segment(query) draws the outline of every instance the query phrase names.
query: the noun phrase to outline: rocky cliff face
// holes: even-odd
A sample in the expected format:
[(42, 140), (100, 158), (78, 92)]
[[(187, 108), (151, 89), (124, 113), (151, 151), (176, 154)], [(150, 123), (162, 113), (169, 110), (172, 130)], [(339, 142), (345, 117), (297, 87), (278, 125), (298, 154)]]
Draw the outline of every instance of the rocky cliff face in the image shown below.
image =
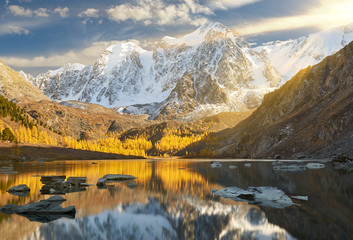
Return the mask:
[(247, 119), (234, 128), (220, 133), (219, 135), (223, 140), (218, 154), (236, 157), (274, 157), (275, 153), (285, 157), (295, 157), (299, 153), (304, 156), (325, 157), (336, 154), (348, 154), (353, 155), (353, 149), (352, 145), (353, 133), (353, 43), (351, 43), (334, 55), (326, 58), (321, 62), (313, 67), (309, 67), (301, 71), (279, 89), (266, 95), (261, 106)]
[(21, 100), (32, 101), (49, 100), (49, 98), (44, 95), (40, 90), (31, 84), (17, 72), (12, 69), (0, 61), (0, 95), (2, 95), (10, 100), (23, 101)]

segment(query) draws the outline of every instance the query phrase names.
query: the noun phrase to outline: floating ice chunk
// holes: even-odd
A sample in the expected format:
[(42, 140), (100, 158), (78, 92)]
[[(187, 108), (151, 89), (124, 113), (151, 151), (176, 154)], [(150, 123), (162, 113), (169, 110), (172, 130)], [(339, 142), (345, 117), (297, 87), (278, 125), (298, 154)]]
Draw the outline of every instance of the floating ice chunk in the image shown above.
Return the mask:
[(309, 169), (320, 169), (325, 167), (325, 165), (321, 163), (310, 163), (306, 164), (306, 167)]

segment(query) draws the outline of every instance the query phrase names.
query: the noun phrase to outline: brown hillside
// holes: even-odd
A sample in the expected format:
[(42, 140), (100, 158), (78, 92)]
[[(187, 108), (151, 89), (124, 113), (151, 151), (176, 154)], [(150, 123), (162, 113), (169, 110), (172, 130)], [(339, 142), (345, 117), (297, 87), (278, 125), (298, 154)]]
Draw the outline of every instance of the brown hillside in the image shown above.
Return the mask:
[(18, 101), (32, 101), (49, 100), (49, 98), (44, 95), (41, 91), (26, 80), (17, 72), (9, 67), (7, 65), (0, 61), (0, 94), (9, 99), (10, 100), (16, 99)]

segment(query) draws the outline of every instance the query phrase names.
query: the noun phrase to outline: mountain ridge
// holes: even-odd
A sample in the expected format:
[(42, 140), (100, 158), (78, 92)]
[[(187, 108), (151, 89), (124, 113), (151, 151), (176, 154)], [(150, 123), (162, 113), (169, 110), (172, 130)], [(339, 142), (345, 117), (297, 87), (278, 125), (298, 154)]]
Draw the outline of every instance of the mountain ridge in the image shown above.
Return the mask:
[[(40, 89), (54, 101), (66, 101), (73, 100), (99, 104), (106, 107), (115, 108), (119, 113), (140, 114), (148, 114), (151, 119), (173, 119), (194, 120), (212, 114), (231, 111), (240, 112), (255, 108), (260, 105), (265, 94), (276, 89), (300, 69), (319, 62), (324, 57), (337, 51), (347, 43), (341, 40), (353, 40), (353, 25), (329, 30), (313, 34), (298, 39), (281, 42), (269, 43), (253, 48), (241, 37), (220, 23), (207, 23), (196, 30), (180, 38), (164, 37), (155, 45), (152, 51), (148, 51), (131, 42), (110, 46), (101, 55), (93, 66), (86, 66), (78, 64), (70, 64), (59, 69), (39, 75), (35, 78), (27, 75), (27, 79)], [(183, 84), (187, 84), (191, 89), (192, 93), (182, 95)], [(327, 40), (317, 43), (322, 38)], [(334, 38), (335, 33), (340, 36)]]

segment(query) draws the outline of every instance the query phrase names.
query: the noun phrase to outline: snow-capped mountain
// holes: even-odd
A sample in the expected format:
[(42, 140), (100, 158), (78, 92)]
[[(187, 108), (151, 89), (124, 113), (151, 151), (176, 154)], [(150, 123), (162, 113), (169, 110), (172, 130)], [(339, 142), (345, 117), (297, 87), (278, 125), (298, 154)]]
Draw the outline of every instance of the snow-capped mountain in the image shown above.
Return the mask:
[(270, 60), (272, 65), (281, 75), (282, 82), (287, 81), (293, 77), (298, 71), (311, 65), (315, 65), (321, 61), (326, 57), (335, 53), (341, 49), (346, 45), (353, 41), (353, 23), (348, 25), (326, 30), (293, 40), (272, 42), (264, 44), (265, 45), (254, 48), (254, 50), (260, 53), (266, 54)]
[[(49, 71), (34, 78), (28, 77), (30, 81), (52, 99), (61, 101), (74, 100), (100, 104), (106, 107), (119, 108), (125, 112), (136, 113), (149, 113), (153, 119), (162, 113), (172, 113), (173, 117), (183, 117), (189, 113), (209, 110), (214, 113), (225, 111), (242, 111), (259, 105), (263, 95), (272, 89), (279, 86), (279, 76), (266, 56), (251, 49), (244, 39), (234, 33), (220, 23), (209, 23), (199, 28), (194, 32), (180, 38), (165, 37), (150, 51), (146, 51), (134, 43), (129, 42), (111, 46), (104, 51), (93, 66), (85, 66), (78, 64), (71, 64), (54, 71)], [(186, 84), (191, 93), (186, 96), (181, 88)]]
[(53, 100), (60, 101), (75, 100), (92, 103), (96, 103), (111, 108), (115, 108), (121, 112), (137, 114), (148, 114), (153, 118), (184, 118), (188, 116), (192, 118), (227, 111), (244, 111), (258, 106), (262, 101), (263, 96), (281, 85), (299, 70), (309, 65), (317, 63), (324, 57), (340, 49), (347, 43), (353, 40), (353, 26), (325, 31), (301, 38), (284, 42), (269, 43), (253, 48), (241, 37), (219, 23), (207, 23), (195, 31), (180, 38), (164, 37), (154, 47), (152, 51), (144, 50), (134, 43), (130, 42), (111, 46), (104, 51), (93, 66), (86, 66), (79, 64), (70, 64), (57, 70), (41, 74), (36, 77), (27, 76), (28, 80), (38, 87), (49, 97)]

